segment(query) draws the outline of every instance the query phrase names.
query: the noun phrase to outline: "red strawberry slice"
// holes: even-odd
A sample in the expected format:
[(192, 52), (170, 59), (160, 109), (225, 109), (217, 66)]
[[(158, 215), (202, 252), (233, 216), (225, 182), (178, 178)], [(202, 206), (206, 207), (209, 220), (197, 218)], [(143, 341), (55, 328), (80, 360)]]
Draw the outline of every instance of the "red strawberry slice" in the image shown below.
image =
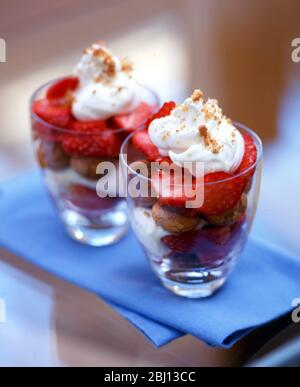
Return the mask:
[(121, 146), (121, 140), (114, 131), (114, 130), (107, 127), (105, 121), (85, 122), (74, 121), (71, 126), (74, 132), (63, 135), (62, 144), (66, 153), (71, 156), (90, 157), (118, 157)]
[(159, 198), (160, 204), (173, 207), (185, 207), (187, 202), (193, 200), (195, 193), (195, 187), (194, 183), (185, 186), (179, 182), (175, 181), (174, 173), (166, 173), (163, 171), (157, 171), (152, 178), (152, 185), (156, 194), (157, 194)]
[(80, 132), (86, 134), (90, 133), (93, 134), (96, 132), (100, 133), (101, 132), (108, 129), (106, 121), (102, 120), (97, 120), (99, 121), (74, 121), (71, 126), (71, 130), (72, 129), (79, 133)]
[(47, 92), (46, 97), (48, 99), (53, 100), (57, 99), (61, 99), (65, 97), (68, 91), (73, 91), (78, 87), (79, 83), (79, 79), (76, 77), (68, 77), (57, 82), (50, 87)]
[(91, 210), (95, 211), (96, 210), (101, 211), (110, 210), (118, 204), (119, 200), (118, 198), (114, 199), (115, 198), (102, 198), (98, 197), (96, 190), (97, 189), (93, 190), (84, 186), (78, 184), (74, 184), (69, 187), (68, 192), (65, 194), (64, 198), (70, 202), (75, 206), (81, 209), (86, 210)]
[[(239, 174), (244, 172), (250, 168), (256, 163), (258, 155), (258, 151), (253, 139), (250, 134), (249, 134), (245, 132), (244, 131), (243, 136), (245, 144), (245, 153), (241, 164), (239, 168), (236, 172), (235, 174)], [(255, 172), (255, 168), (248, 173), (251, 177), (253, 176)]]
[[(257, 161), (257, 149), (251, 136), (247, 134), (244, 135), (245, 143), (245, 154), (242, 162), (237, 172), (233, 176), (227, 173), (219, 172), (206, 175), (204, 179), (204, 202), (202, 207), (198, 209), (198, 212), (206, 216), (222, 214), (235, 206), (238, 202), (248, 183), (255, 171), (255, 169), (244, 175), (238, 176), (240, 174), (250, 168)], [(169, 192), (160, 188), (166, 184), (164, 180), (169, 179), (168, 177), (164, 178), (164, 174), (160, 173), (154, 176), (153, 181), (153, 185), (160, 198), (160, 203), (164, 205), (184, 207), (187, 201), (192, 200), (190, 197), (188, 200), (184, 194), (180, 195), (181, 188), (173, 185), (171, 180), (171, 188)], [(194, 179), (194, 187), (197, 188), (197, 181)]]
[(155, 107), (142, 102), (133, 112), (128, 114), (113, 117), (114, 126), (118, 129), (123, 129), (127, 131), (133, 131), (135, 130), (144, 124), (151, 115), (155, 109)]
[(171, 249), (173, 254), (191, 254), (196, 255), (199, 261), (203, 265), (209, 265), (225, 260), (235, 247), (237, 243), (242, 243), (246, 240), (247, 232), (243, 229), (244, 220), (243, 222), (239, 222), (231, 226), (217, 227), (205, 228), (201, 230), (186, 233), (179, 235), (170, 235), (163, 238), (162, 242)]
[(132, 138), (132, 142), (135, 147), (136, 148), (140, 151), (151, 161), (156, 161), (162, 158), (158, 149), (152, 142), (150, 138), (147, 130), (144, 130), (136, 132)]
[[(237, 204), (249, 181), (255, 172), (255, 168), (248, 173), (238, 177), (234, 177), (244, 172), (253, 166), (257, 160), (258, 151), (253, 139), (248, 133), (243, 133), (243, 137), (245, 142), (245, 153), (241, 165), (234, 175), (230, 175), (222, 172), (214, 173), (205, 176), (205, 183), (216, 182), (220, 181), (220, 182), (212, 185), (207, 184), (205, 185), (204, 204), (198, 211), (207, 216), (221, 214), (232, 208)], [(233, 178), (222, 183), (221, 180), (227, 179), (233, 177)]]
[(202, 251), (207, 253), (214, 249), (214, 250), (218, 249), (218, 246), (225, 246), (230, 239), (231, 235), (231, 229), (228, 225), (224, 227), (214, 228), (209, 228), (197, 231), (194, 231), (177, 235), (168, 235), (161, 240), (174, 252), (180, 253), (197, 254)]
[(151, 117), (147, 124), (147, 126), (149, 126), (151, 122), (157, 119), (165, 117), (171, 114), (171, 113), (176, 107), (176, 103), (172, 101), (168, 102), (166, 102), (158, 112)]
[[(232, 178), (232, 175), (225, 173), (221, 172), (217, 172), (205, 176), (204, 181), (206, 183), (204, 189), (204, 204), (199, 210), (200, 213), (207, 216), (212, 215), (216, 215), (221, 214), (234, 207), (238, 203), (247, 183), (245, 177), (238, 178), (234, 178), (227, 181), (221, 182), (225, 179)], [(213, 183), (215, 184), (208, 184)]]
[(32, 109), (35, 114), (43, 120), (52, 125), (59, 127), (64, 128), (68, 127), (72, 120), (72, 114), (70, 108), (53, 104), (47, 99), (41, 99), (43, 100), (38, 100), (33, 103)]

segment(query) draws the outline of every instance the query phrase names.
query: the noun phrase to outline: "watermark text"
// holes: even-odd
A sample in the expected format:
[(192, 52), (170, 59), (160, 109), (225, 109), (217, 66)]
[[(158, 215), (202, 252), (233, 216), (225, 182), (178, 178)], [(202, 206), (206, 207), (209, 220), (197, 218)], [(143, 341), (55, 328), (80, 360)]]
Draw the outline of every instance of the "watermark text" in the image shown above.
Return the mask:
[(296, 298), (298, 299), (294, 299), (292, 303), (292, 307), (295, 308), (292, 313), (292, 321), (297, 324), (300, 323), (300, 298)]
[(0, 38), (0, 63), (6, 63), (7, 59), (6, 45), (6, 41), (2, 38)]
[(300, 63), (300, 38), (295, 38), (294, 40), (293, 38), (292, 44), (291, 44), (294, 49), (291, 56), (293, 62), (296, 63)]

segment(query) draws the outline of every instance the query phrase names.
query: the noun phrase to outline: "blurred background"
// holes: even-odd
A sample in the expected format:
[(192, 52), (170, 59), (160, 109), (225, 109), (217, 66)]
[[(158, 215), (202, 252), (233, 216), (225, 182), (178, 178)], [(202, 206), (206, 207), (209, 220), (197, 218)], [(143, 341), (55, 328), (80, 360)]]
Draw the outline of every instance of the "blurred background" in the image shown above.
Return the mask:
[[(300, 0), (292, 0), (126, 0), (0, 0), (0, 37), (7, 41), (7, 63), (0, 63), (0, 182), (35, 167), (31, 148), (28, 104), (30, 96), (37, 87), (54, 78), (69, 74), (79, 59), (84, 48), (98, 39), (104, 39), (116, 54), (130, 57), (135, 63), (136, 75), (139, 80), (157, 90), (162, 100), (174, 99), (180, 101), (187, 96), (196, 88), (201, 88), (209, 96), (219, 99), (226, 115), (251, 127), (262, 137), (265, 145), (265, 164), (261, 199), (253, 235), (271, 242), (300, 256), (299, 224), (300, 212), (300, 64), (292, 61), (292, 40), (300, 37)], [(20, 293), (16, 291), (14, 298), (18, 301)]]

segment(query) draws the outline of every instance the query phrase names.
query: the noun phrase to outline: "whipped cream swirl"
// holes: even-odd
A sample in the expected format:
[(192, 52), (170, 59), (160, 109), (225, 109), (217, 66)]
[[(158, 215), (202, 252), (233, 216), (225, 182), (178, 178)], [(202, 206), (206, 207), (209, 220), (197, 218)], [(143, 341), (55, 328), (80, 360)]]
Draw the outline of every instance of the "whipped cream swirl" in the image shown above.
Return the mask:
[(162, 156), (169, 156), (173, 163), (181, 167), (185, 167), (184, 164), (189, 162), (189, 170), (196, 177), (202, 177), (198, 174), (203, 173), (203, 169), (195, 168), (194, 163), (201, 162), (204, 164), (204, 173), (222, 172), (233, 173), (237, 170), (241, 163), (244, 155), (245, 147), (244, 141), (242, 136), (229, 119), (225, 117), (216, 100), (208, 99), (206, 103), (204, 95), (200, 90), (195, 90), (194, 94), (183, 103), (175, 108), (170, 115), (153, 121), (149, 128), (149, 133), (151, 140), (159, 149)]
[(72, 108), (73, 114), (76, 119), (83, 121), (100, 120), (104, 120), (116, 115), (128, 113), (134, 110), (140, 102), (139, 87), (137, 83), (131, 76), (132, 66), (128, 61), (117, 58), (105, 47), (104, 43), (99, 42), (86, 49), (79, 63), (74, 70), (74, 75), (78, 77), (80, 81), (80, 85), (74, 94), (74, 100)]

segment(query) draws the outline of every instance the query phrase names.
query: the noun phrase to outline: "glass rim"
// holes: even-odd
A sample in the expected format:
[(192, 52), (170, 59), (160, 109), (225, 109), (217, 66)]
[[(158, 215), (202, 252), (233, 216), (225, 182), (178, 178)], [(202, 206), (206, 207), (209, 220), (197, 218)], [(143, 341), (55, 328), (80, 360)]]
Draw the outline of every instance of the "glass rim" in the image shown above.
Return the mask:
[[(41, 124), (50, 130), (54, 130), (60, 132), (68, 134), (87, 136), (94, 136), (98, 134), (89, 132), (76, 131), (76, 134), (73, 129), (61, 127), (51, 124), (40, 117), (34, 112), (32, 108), (33, 104), (37, 99), (38, 94), (43, 90), (55, 83), (71, 77), (71, 75), (67, 76), (59, 77), (45, 83), (36, 89), (33, 93), (30, 98), (30, 115), (33, 119)], [(152, 94), (157, 103), (158, 109), (161, 102), (157, 92), (145, 85), (137, 82), (138, 85)], [(102, 131), (101, 133), (105, 133), (112, 130), (116, 133), (128, 132), (128, 129), (118, 128), (109, 128)], [(93, 120), (89, 121), (78, 121), (81, 122), (93, 122)], [(108, 120), (114, 117), (112, 115)], [(145, 125), (145, 122), (141, 125), (141, 126)], [(155, 114), (155, 111), (152, 112)]]
[[(241, 129), (251, 135), (254, 139), (256, 143), (257, 153), (258, 151), (257, 159), (255, 163), (244, 171), (240, 173), (221, 180), (210, 182), (204, 182), (196, 184), (197, 185), (191, 184), (187, 184), (185, 185), (194, 187), (201, 186), (210, 186), (228, 182), (230, 182), (243, 176), (256, 169), (263, 157), (263, 145), (261, 140), (259, 136), (253, 130), (242, 124), (236, 121), (233, 121), (234, 126), (235, 126), (239, 129)], [(137, 131), (145, 130), (145, 125), (142, 126), (129, 135), (124, 141), (121, 147), (120, 156), (121, 163), (133, 174), (144, 180), (152, 183), (153, 177), (147, 177), (140, 174), (135, 171), (131, 167), (127, 162), (125, 158), (125, 148), (129, 143), (132, 138)], [(178, 186), (182, 186), (182, 184), (173, 184), (174, 187)]]

